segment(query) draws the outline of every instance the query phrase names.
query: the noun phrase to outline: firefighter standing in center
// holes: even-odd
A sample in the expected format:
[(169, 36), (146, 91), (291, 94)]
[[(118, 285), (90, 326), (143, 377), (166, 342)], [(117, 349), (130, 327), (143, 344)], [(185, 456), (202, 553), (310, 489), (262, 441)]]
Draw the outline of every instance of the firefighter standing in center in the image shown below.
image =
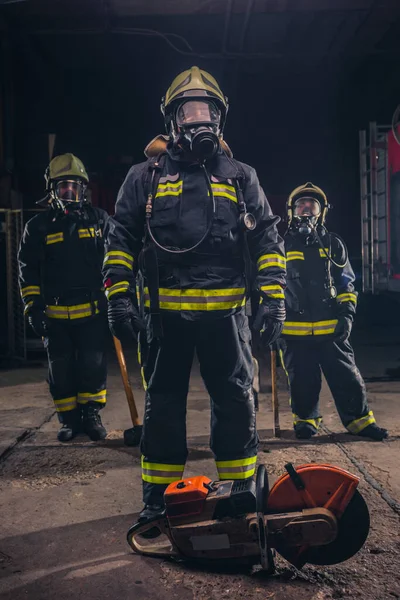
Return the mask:
[(195, 66), (176, 77), (161, 104), (168, 136), (157, 136), (144, 151), (150, 160), (131, 168), (119, 192), (115, 215), (108, 222), (104, 269), (109, 321), (112, 332), (121, 339), (128, 338), (141, 329), (142, 323), (136, 300), (134, 278), (138, 265), (144, 277), (144, 288), (141, 296), (146, 314), (146, 351), (140, 358), (147, 387), (143, 434), (141, 446), (144, 508), (139, 519), (146, 520), (162, 509), (164, 491), (168, 484), (182, 478), (187, 456), (186, 427), (186, 403), (191, 368), (195, 350), (199, 359), (201, 372), (211, 398), (211, 443), (220, 479), (246, 479), (254, 475), (258, 442), (252, 388), (253, 367), (250, 346), (250, 332), (244, 309), (246, 299), (245, 270), (245, 254), (258, 265), (258, 283), (261, 297), (256, 325), (263, 333), (265, 343), (273, 341), (281, 333), (284, 317), (285, 260), (282, 241), (275, 227), (280, 218), (273, 216), (253, 168), (234, 160), (222, 136), (228, 104), (215, 78)]
[(376, 425), (373, 413), (368, 407), (365, 384), (355, 363), (354, 354), (349, 338), (356, 310), (357, 296), (353, 283), (355, 278), (344, 242), (336, 235), (327, 231), (324, 225), (329, 206), (325, 192), (310, 182), (292, 191), (287, 204), (288, 230), (284, 238), (287, 263), (287, 288), (285, 293), (287, 317), (283, 331), (283, 338), (280, 342), (283, 352), (281, 356), (289, 381), (295, 433), (297, 438), (307, 439), (316, 434), (321, 420), (319, 409), (319, 396), (321, 388), (321, 369), (326, 379), (342, 422), (350, 433), (382, 441), (389, 433)]
[(64, 442), (71, 440), (77, 433), (84, 432), (93, 440), (103, 439), (107, 435), (98, 411), (106, 404), (106, 352), (107, 336), (106, 301), (102, 287), (101, 267), (104, 253), (104, 247), (102, 234), (108, 215), (104, 210), (92, 207), (86, 198), (88, 175), (82, 162), (72, 154), (64, 154), (54, 158), (46, 170), (45, 175), (47, 196), (37, 204), (48, 206), (47, 210), (36, 215), (26, 225), (18, 254), (20, 289), (29, 323), (36, 334), (43, 338), (48, 353), (50, 390), (61, 425), (57, 440)]

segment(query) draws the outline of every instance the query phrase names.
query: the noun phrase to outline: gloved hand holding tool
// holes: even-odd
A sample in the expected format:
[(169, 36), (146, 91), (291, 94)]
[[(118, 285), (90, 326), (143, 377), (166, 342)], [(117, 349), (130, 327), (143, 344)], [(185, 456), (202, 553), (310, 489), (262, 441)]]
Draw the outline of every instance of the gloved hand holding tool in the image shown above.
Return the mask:
[(281, 334), (286, 316), (285, 305), (284, 299), (272, 298), (261, 292), (262, 301), (260, 305), (252, 328), (257, 332), (259, 332), (262, 345), (265, 348), (271, 345), (278, 339)]
[(141, 331), (145, 331), (145, 324), (139, 314), (136, 299), (132, 293), (123, 294), (119, 293), (109, 299), (108, 304), (108, 322), (113, 336), (120, 340), (127, 342), (137, 339), (137, 334)]

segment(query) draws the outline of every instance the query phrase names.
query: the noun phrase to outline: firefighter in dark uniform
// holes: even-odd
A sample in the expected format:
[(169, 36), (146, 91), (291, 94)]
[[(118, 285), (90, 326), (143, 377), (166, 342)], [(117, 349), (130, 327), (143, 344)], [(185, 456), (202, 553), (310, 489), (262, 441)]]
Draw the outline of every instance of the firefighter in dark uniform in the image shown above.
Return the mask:
[(325, 192), (310, 182), (293, 190), (288, 200), (287, 207), (289, 227), (284, 238), (287, 264), (287, 288), (285, 293), (287, 317), (283, 330), (282, 351), (282, 361), (289, 380), (295, 434), (297, 438), (307, 439), (316, 434), (321, 420), (319, 409), (319, 397), (321, 386), (321, 371), (325, 376), (342, 422), (350, 433), (382, 441), (389, 433), (376, 425), (373, 413), (368, 407), (365, 384), (355, 362), (353, 349), (349, 340), (357, 304), (357, 295), (353, 283), (355, 278), (344, 242), (335, 234), (328, 232), (324, 225), (329, 206)]
[(187, 456), (186, 429), (186, 402), (191, 368), (195, 350), (199, 359), (201, 372), (211, 398), (211, 444), (220, 479), (246, 479), (254, 475), (258, 443), (252, 389), (253, 368), (250, 344), (250, 332), (244, 309), (246, 298), (244, 249), (258, 268), (258, 283), (261, 296), (256, 325), (263, 333), (265, 343), (272, 341), (280, 334), (284, 319), (285, 262), (283, 244), (275, 226), (280, 218), (273, 216), (253, 168), (234, 160), (222, 136), (228, 104), (215, 78), (196, 67), (192, 67), (175, 78), (161, 104), (168, 136), (159, 136), (145, 149), (146, 156), (157, 156), (131, 168), (119, 192), (115, 215), (109, 221), (106, 234), (105, 285), (109, 302), (108, 313), (111, 330), (119, 338), (131, 336), (142, 327), (134, 292), (135, 272), (139, 266), (144, 278), (142, 298), (147, 323), (147, 352), (140, 356), (147, 388), (142, 444), (142, 472), (145, 506), (140, 519), (146, 519), (162, 508), (165, 487), (182, 477)]
[(101, 209), (92, 207), (86, 198), (88, 176), (82, 162), (71, 153), (54, 157), (45, 173), (47, 197), (37, 204), (48, 205), (48, 210), (39, 213), (26, 224), (18, 255), (20, 288), (29, 324), (37, 335), (43, 338), (48, 353), (50, 390), (61, 425), (57, 440), (64, 442), (71, 440), (77, 433), (83, 431), (93, 440), (103, 439), (107, 435), (98, 412), (106, 404), (106, 379), (107, 375), (106, 354), (107, 335), (106, 302), (102, 285), (101, 267), (104, 254), (103, 229), (108, 217), (107, 213)]

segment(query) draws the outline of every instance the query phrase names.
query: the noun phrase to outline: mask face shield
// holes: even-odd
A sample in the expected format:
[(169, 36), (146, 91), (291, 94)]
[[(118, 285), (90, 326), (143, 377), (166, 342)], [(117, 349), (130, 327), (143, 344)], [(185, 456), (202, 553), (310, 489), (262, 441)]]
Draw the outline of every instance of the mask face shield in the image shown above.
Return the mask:
[(84, 193), (86, 188), (85, 184), (81, 181), (77, 180), (60, 180), (54, 183), (54, 194), (56, 199), (60, 200), (64, 203), (81, 204), (84, 199)]
[(178, 140), (180, 145), (188, 150), (196, 160), (202, 162), (211, 158), (218, 152), (219, 146), (219, 131), (221, 116), (220, 112), (214, 103), (206, 100), (187, 100), (178, 106), (175, 115), (175, 123)]
[(321, 207), (319, 202), (313, 198), (309, 197), (303, 197), (295, 201), (293, 207), (293, 217), (295, 226), (301, 235), (310, 235), (317, 224), (318, 220), (321, 215)]
[(203, 125), (218, 129), (219, 127), (221, 115), (216, 106), (212, 102), (195, 100), (188, 100), (179, 106), (176, 112), (176, 123), (178, 128), (190, 128), (194, 126)]
[(295, 201), (293, 209), (293, 215), (295, 218), (308, 217), (319, 217), (321, 213), (321, 207), (319, 202), (313, 198), (308, 198), (304, 197), (306, 198), (301, 198)]

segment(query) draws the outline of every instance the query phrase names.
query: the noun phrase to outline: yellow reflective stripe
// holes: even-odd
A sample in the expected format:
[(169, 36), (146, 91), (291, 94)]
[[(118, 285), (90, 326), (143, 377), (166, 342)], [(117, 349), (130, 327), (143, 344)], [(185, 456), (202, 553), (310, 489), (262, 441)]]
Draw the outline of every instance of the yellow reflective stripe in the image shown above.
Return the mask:
[(257, 460), (257, 456), (249, 457), (249, 458), (230, 460), (232, 461), (216, 461), (216, 465), (218, 469), (222, 467), (239, 467), (251, 465), (255, 465)]
[(318, 429), (322, 419), (323, 418), (319, 417), (315, 419), (302, 419), (297, 415), (293, 413), (293, 421), (294, 425), (296, 425), (300, 423), (308, 423), (312, 425), (315, 429)]
[(49, 234), (46, 237), (46, 245), (55, 244), (53, 243), (61, 242), (64, 240), (64, 236), (63, 232), (57, 232), (59, 233)]
[(327, 248), (321, 249), (323, 248), (319, 248), (319, 253), (322, 258), (326, 258), (331, 255), (329, 255), (329, 249)]
[(105, 290), (105, 294), (107, 298), (108, 299), (117, 293), (120, 293), (128, 291), (129, 287), (129, 282), (127, 281), (122, 281), (117, 283), (116, 283), (111, 286)]
[(157, 198), (167, 196), (177, 196), (181, 195), (182, 191), (182, 189), (181, 189), (177, 191), (175, 191), (157, 192), (156, 196), (154, 197)]
[(288, 251), (286, 255), (286, 259), (287, 261), (296, 260), (305, 260), (304, 257), (304, 253), (299, 251), (300, 252), (294, 251)]
[[(92, 307), (91, 303), (86, 303), (84, 304), (67, 306), (59, 305), (48, 305), (46, 308), (46, 314), (49, 318), (62, 319), (75, 319), (87, 317), (92, 315)], [(95, 310), (95, 314), (99, 314), (98, 301), (94, 301)]]
[(95, 229), (92, 227), (84, 229), (78, 229), (78, 232), (79, 238), (86, 238), (95, 237)]
[(132, 269), (132, 263), (129, 263), (129, 262), (122, 259), (109, 259), (103, 263), (103, 267), (110, 265), (117, 265), (127, 267), (128, 269)]
[[(204, 289), (178, 289), (160, 288), (159, 292), (160, 308), (168, 310), (179, 310), (206, 311), (230, 309), (236, 308), (244, 306), (246, 301), (245, 294), (245, 288), (213, 289), (208, 290)], [(145, 307), (150, 307), (150, 301), (148, 288), (144, 288), (144, 303)]]
[(285, 321), (282, 333), (288, 335), (325, 335), (329, 334), (334, 333), (338, 320), (337, 319), (331, 320), (315, 322), (291, 322)]
[(133, 263), (134, 259), (132, 255), (128, 253), (121, 250), (111, 250), (113, 251), (108, 251), (105, 255), (105, 260), (110, 257), (117, 256), (121, 256), (125, 258)]
[(293, 322), (285, 321), (282, 333), (284, 334), (297, 335), (312, 335), (312, 331), (313, 323), (309, 322)]
[(216, 183), (216, 182), (211, 184), (212, 188), (226, 190), (231, 192), (236, 195), (236, 191), (234, 186), (220, 182)]
[(257, 456), (247, 458), (234, 460), (230, 461), (216, 461), (216, 465), (218, 470), (219, 478), (220, 480), (233, 479), (233, 480), (250, 478), (254, 475), (256, 466)]
[(180, 180), (176, 183), (168, 182), (158, 185), (155, 197), (156, 198), (167, 196), (178, 196), (182, 194), (183, 186), (183, 182), (184, 181)]
[[(244, 297), (242, 301), (221, 302), (195, 303), (178, 303), (160, 301), (160, 308), (165, 310), (188, 311), (202, 311), (225, 310), (229, 310), (239, 308), (245, 306), (246, 299)], [(151, 307), (149, 301), (145, 301), (145, 307), (147, 308)]]
[(85, 404), (90, 401), (93, 401), (104, 404), (106, 403), (106, 397), (107, 393), (106, 389), (104, 389), (99, 392), (95, 393), (79, 392), (78, 395), (77, 402), (80, 404)]
[(163, 190), (164, 191), (166, 187), (175, 188), (181, 187), (183, 186), (183, 182), (184, 181), (180, 180), (176, 182), (174, 182), (168, 181), (164, 183), (159, 183), (157, 189)]
[(219, 196), (225, 197), (234, 202), (237, 203), (237, 198), (235, 188), (232, 186), (218, 183), (212, 183), (211, 185), (214, 195)]
[(105, 254), (103, 263), (103, 267), (110, 265), (117, 265), (126, 267), (131, 270), (132, 270), (134, 262), (133, 256), (125, 252), (121, 251), (110, 251)]
[(67, 412), (67, 411), (75, 409), (77, 406), (77, 400), (75, 395), (74, 397), (70, 397), (56, 400), (54, 400), (55, 407), (57, 412)]
[(368, 414), (360, 418), (354, 420), (346, 426), (350, 432), (355, 434), (359, 433), (369, 425), (376, 423), (376, 421), (372, 411), (369, 411)]
[[(159, 288), (160, 295), (162, 295), (180, 298), (183, 297), (217, 297), (231, 295), (241, 295), (245, 293), (245, 288), (238, 288), (204, 289), (197, 289), (193, 288), (187, 289), (181, 289)], [(144, 288), (145, 293), (148, 293), (148, 287)]]
[(340, 303), (347, 302), (352, 302), (357, 303), (357, 295), (353, 293), (349, 292), (345, 293), (343, 293), (338, 295), (337, 297), (337, 301)]
[(286, 263), (286, 257), (274, 253), (272, 254), (261, 255), (257, 261), (258, 269), (260, 271), (266, 268), (271, 267), (279, 267), (285, 269)]
[(41, 295), (40, 286), (32, 285), (21, 288), (21, 295), (23, 299), (27, 296), (34, 295)]
[(143, 455), (141, 459), (142, 473), (142, 479), (147, 482), (158, 484), (168, 484), (181, 479), (183, 474), (185, 465), (183, 464), (178, 465), (174, 464), (156, 463), (145, 461)]
[(150, 470), (157, 470), (177, 472), (179, 470), (183, 471), (186, 464), (175, 464), (157, 463), (153, 463), (145, 460), (145, 456), (141, 456), (141, 464), (142, 468)]
[(338, 320), (336, 319), (334, 320), (322, 321), (314, 323), (313, 324), (313, 334), (316, 335), (322, 335), (333, 334), (335, 330)]
[(215, 191), (213, 190), (215, 196), (222, 197), (224, 197), (236, 203), (238, 202), (236, 197), (234, 197), (226, 192), (222, 191)]
[(264, 292), (269, 296), (272, 298), (284, 298), (284, 293), (282, 287), (278, 285), (264, 285), (266, 286), (261, 286), (260, 290)]

